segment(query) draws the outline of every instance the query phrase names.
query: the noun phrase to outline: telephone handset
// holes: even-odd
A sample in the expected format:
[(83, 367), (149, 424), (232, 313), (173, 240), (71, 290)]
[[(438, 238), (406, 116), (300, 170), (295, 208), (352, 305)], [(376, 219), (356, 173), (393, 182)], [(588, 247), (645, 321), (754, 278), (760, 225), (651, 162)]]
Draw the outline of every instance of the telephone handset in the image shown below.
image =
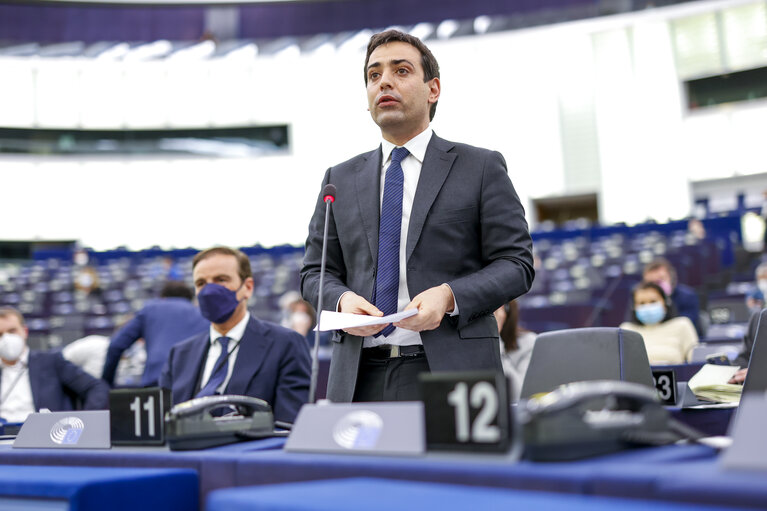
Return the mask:
[(197, 398), (177, 404), (168, 411), (165, 418), (167, 440), (171, 450), (186, 450), (201, 449), (240, 441), (245, 439), (262, 438), (281, 435), (274, 431), (274, 421), (271, 406), (265, 401), (254, 397), (237, 395), (216, 395)]
[(525, 454), (529, 459), (542, 460), (565, 460), (612, 452), (639, 445), (663, 445), (683, 439), (699, 439), (701, 434), (674, 420), (662, 405), (654, 388), (631, 382), (603, 380), (570, 383), (542, 396), (535, 396), (519, 404), (518, 415), (524, 431)]

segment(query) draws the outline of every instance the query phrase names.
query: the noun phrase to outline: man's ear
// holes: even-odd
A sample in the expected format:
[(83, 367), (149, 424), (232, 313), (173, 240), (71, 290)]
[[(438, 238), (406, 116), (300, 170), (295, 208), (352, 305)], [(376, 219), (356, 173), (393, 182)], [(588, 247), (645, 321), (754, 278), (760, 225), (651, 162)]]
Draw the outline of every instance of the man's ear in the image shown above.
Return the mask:
[(247, 294), (247, 298), (250, 298), (252, 296), (254, 288), (254, 281), (252, 277), (247, 277), (249, 278), (246, 278), (243, 284), (243, 288), (244, 288)]
[(431, 104), (435, 103), (438, 101), (441, 91), (441, 83), (439, 78), (436, 77), (428, 81), (430, 92), (428, 102)]

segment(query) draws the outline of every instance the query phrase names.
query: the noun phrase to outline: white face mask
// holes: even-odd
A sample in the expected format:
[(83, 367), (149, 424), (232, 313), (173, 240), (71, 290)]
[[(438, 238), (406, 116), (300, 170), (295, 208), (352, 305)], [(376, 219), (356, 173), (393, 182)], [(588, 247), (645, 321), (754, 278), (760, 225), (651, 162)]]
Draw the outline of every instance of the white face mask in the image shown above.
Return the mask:
[(767, 297), (767, 279), (759, 279), (757, 282), (758, 289), (760, 290), (765, 297)]
[(25, 342), (23, 338), (17, 334), (5, 333), (0, 338), (0, 358), (10, 361), (14, 361), (18, 360), (22, 353), (25, 346)]

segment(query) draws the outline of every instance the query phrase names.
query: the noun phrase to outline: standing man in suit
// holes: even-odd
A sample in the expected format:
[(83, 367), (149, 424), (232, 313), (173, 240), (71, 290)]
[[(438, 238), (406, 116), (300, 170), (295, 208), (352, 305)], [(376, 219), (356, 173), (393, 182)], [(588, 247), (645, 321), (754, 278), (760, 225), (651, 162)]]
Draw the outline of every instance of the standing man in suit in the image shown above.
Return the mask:
[(45, 352), (29, 350), (27, 345), (28, 331), (23, 315), (15, 309), (3, 306), (0, 310), (0, 417), (10, 422), (23, 422), (29, 414), (45, 408), (54, 411), (67, 411), (73, 409), (72, 396), (77, 397), (81, 402), (84, 409), (108, 409), (108, 397), (109, 387), (101, 380), (93, 377), (74, 364), (65, 360), (60, 352)]
[(231, 394), (252, 396), (265, 400), (272, 406), (275, 420), (292, 423), (300, 408), (308, 399), (310, 364), (308, 347), (304, 338), (294, 331), (251, 317), (246, 304), (253, 292), (254, 284), (249, 258), (242, 251), (225, 247), (214, 247), (198, 253), (193, 260), (193, 279), (201, 314), (210, 322), (209, 330), (175, 345), (171, 350), (160, 378), (160, 385), (171, 389), (173, 405), (193, 398), (218, 394)]
[[(441, 139), (430, 128), (440, 93), (439, 67), (432, 53), (418, 38), (393, 30), (374, 35), (369, 42), (364, 68), (369, 110), (382, 135), (381, 146), (327, 170), (323, 183), (338, 187), (330, 221), (323, 303), (330, 309), (348, 313), (378, 316), (415, 308), (419, 313), (396, 324), (351, 328), (335, 337), (328, 386), (328, 398), (334, 401), (380, 401), (420, 399), (418, 373), (433, 371), (488, 369), (502, 371), (494, 310), (529, 290), (534, 276), (531, 240), (522, 206), (508, 176), (505, 161), (499, 153)], [(325, 209), (321, 195), (310, 224), (301, 278), (302, 294), (309, 302), (317, 303)]]
[(108, 384), (113, 385), (116, 371), (122, 354), (140, 338), (144, 338), (147, 356), (141, 384), (146, 387), (156, 385), (163, 366), (173, 345), (194, 335), (209, 331), (210, 323), (203, 318), (198, 308), (192, 303), (195, 293), (182, 281), (168, 281), (163, 286), (160, 299), (150, 301), (124, 326), (111, 339), (104, 364), (102, 377)]

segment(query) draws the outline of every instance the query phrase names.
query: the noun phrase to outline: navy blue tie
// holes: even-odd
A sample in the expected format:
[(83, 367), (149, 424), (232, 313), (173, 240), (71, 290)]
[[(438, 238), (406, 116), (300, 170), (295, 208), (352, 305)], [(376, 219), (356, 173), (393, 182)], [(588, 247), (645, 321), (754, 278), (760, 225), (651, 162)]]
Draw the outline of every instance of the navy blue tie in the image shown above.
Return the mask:
[(211, 374), (208, 381), (203, 388), (199, 391), (195, 397), (211, 396), (215, 394), (218, 387), (225, 381), (228, 370), (228, 343), (230, 339), (227, 337), (219, 337), (218, 340), (221, 346), (221, 352), (214, 366), (213, 372)]
[[(399, 275), (400, 271), (399, 263), (404, 175), (400, 162), (410, 153), (403, 147), (396, 147), (392, 152), (391, 163), (386, 172), (379, 229), (378, 259), (376, 277), (375, 302), (376, 307), (386, 315), (396, 313), (398, 304)], [(395, 329), (393, 325), (389, 325), (377, 335), (389, 336)]]

